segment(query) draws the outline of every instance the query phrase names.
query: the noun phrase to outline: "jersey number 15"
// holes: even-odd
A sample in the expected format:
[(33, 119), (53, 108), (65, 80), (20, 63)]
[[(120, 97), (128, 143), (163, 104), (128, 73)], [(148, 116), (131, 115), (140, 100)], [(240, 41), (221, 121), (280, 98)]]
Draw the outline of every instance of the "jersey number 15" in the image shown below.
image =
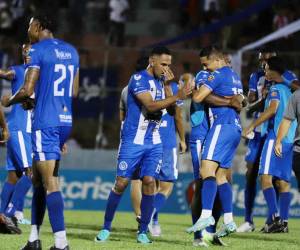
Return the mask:
[[(70, 81), (69, 88), (69, 97), (72, 97), (72, 92), (74, 76), (74, 65), (69, 65), (67, 66), (63, 64), (55, 64), (54, 72), (60, 73), (60, 77), (56, 80), (54, 82), (54, 96), (64, 96), (65, 90), (65, 88), (61, 86), (59, 86), (60, 84), (65, 83), (65, 82), (67, 78), (67, 73), (70, 73), (70, 78), (69, 76)], [(64, 86), (67, 86), (67, 84), (64, 84)], [(70, 72), (67, 72), (67, 68), (68, 70)]]

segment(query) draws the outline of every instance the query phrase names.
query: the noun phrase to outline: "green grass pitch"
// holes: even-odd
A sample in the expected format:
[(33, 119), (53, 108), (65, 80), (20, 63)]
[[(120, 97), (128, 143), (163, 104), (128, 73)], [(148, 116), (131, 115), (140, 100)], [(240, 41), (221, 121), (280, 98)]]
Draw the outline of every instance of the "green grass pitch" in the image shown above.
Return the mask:
[[(97, 244), (93, 241), (103, 221), (103, 212), (87, 211), (65, 211), (65, 217), (67, 232), (69, 242), (71, 250), (118, 249), (127, 250), (138, 249), (173, 249), (171, 250), (196, 249), (192, 244), (192, 235), (185, 233), (185, 229), (191, 225), (191, 219), (189, 215), (161, 214), (159, 217), (163, 232), (163, 235), (159, 238), (154, 238), (154, 243), (150, 245), (144, 246), (136, 243), (136, 231), (137, 225), (133, 213), (128, 213), (118, 212), (114, 221), (110, 241), (101, 244)], [(228, 237), (223, 239), (229, 246), (224, 249), (246, 249), (257, 250), (259, 249), (286, 250), (300, 249), (300, 219), (290, 219), (289, 225), (290, 233), (284, 234), (262, 234), (258, 232), (243, 234), (234, 234)], [(0, 250), (14, 250), (18, 249), (25, 244), (29, 236), (30, 226), (21, 226), (23, 235), (0, 235)], [(42, 230), (41, 237), (43, 249), (47, 249), (54, 243), (48, 219), (46, 219)], [(263, 218), (259, 218), (254, 221), (258, 227), (257, 232), (263, 224)], [(242, 218), (236, 218), (237, 225), (241, 223)], [(213, 249), (222, 248), (211, 246), (209, 248)], [(26, 213), (28, 217), (28, 211)]]

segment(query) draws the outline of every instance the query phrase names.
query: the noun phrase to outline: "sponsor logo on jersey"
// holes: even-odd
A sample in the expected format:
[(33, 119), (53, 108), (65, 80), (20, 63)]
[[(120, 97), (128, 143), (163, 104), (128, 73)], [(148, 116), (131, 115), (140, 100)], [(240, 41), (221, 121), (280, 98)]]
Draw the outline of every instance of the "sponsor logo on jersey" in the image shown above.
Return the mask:
[(72, 57), (72, 56), (70, 52), (60, 51), (58, 49), (54, 49), (55, 53), (57, 58), (62, 60), (71, 59)]

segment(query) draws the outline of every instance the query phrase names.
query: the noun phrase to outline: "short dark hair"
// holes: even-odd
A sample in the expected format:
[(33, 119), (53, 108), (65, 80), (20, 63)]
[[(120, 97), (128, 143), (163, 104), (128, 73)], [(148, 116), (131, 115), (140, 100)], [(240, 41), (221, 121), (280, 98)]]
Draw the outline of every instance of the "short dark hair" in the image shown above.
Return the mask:
[(135, 69), (137, 72), (142, 70), (146, 69), (149, 64), (149, 58), (146, 56), (142, 56), (136, 61), (136, 65)]
[(163, 46), (158, 46), (156, 47), (155, 47), (151, 50), (150, 55), (150, 56), (157, 55), (163, 55), (161, 54), (171, 55), (171, 53), (169, 49), (167, 47)]
[(219, 46), (215, 45), (212, 45), (205, 47), (201, 49), (199, 53), (199, 57), (208, 57), (208, 58), (213, 54), (220, 54), (221, 52), (221, 48), (220, 50)]
[(37, 14), (32, 17), (33, 19), (38, 21), (42, 29), (44, 30), (46, 29), (52, 32), (55, 30), (55, 26), (54, 23), (50, 17), (46, 14)]
[(284, 61), (281, 57), (273, 56), (274, 57), (270, 57), (267, 61), (267, 63), (269, 67), (269, 69), (277, 72), (281, 74), (283, 74), (285, 72), (286, 68), (285, 62)]

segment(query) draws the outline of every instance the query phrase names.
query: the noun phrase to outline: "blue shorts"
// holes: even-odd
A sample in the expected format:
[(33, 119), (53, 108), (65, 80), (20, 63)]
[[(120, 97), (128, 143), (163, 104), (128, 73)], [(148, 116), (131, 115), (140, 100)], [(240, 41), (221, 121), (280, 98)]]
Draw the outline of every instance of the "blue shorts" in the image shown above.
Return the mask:
[(231, 168), (233, 159), (241, 138), (241, 129), (234, 124), (219, 124), (217, 125), (213, 125), (210, 129), (206, 137), (204, 144), (202, 155), (202, 160), (208, 160), (218, 162), (220, 167), (225, 168)]
[(7, 161), (6, 170), (11, 171), (24, 171), (24, 168), (27, 168), (32, 166), (32, 154), (31, 137), (31, 133), (29, 133), (21, 131), (10, 131), (10, 136), (8, 141), (7, 142)]
[(260, 161), (259, 174), (262, 175), (270, 175), (279, 179), (289, 182), (291, 177), (292, 168), (293, 150), (293, 143), (282, 143), (282, 157), (276, 156), (274, 149), (275, 142), (276, 136), (274, 132), (269, 132), (264, 144)]
[(254, 138), (248, 141), (248, 143), (247, 148), (248, 146), (247, 153), (245, 159), (246, 162), (253, 163), (253, 164), (259, 161), (260, 159), (261, 154), (265, 139), (264, 135), (263, 137), (262, 137), (260, 132), (255, 132), (255, 134)]
[(119, 149), (118, 161), (117, 168), (117, 175), (122, 177), (131, 179), (136, 170), (140, 167), (140, 178), (143, 178), (145, 176), (151, 176), (157, 179), (159, 175), (162, 164), (162, 154), (163, 156), (162, 144), (148, 144), (144, 145), (134, 144), (133, 142), (129, 142), (121, 141)]
[(194, 141), (190, 141), (190, 148), (192, 161), (194, 178), (196, 180), (200, 178), (200, 174), (201, 160), (202, 147), (204, 140), (205, 139), (201, 139)]
[(173, 148), (169, 149), (168, 148), (164, 148), (163, 151), (163, 155), (162, 166), (160, 170), (159, 176), (159, 180), (162, 181), (168, 182), (172, 182), (176, 181), (178, 177), (177, 160), (177, 148)]
[(71, 132), (72, 126), (60, 126), (58, 127), (51, 127), (39, 130), (32, 131), (32, 144), (34, 156), (34, 160), (39, 161), (56, 160), (60, 160), (62, 147), (68, 138)]

